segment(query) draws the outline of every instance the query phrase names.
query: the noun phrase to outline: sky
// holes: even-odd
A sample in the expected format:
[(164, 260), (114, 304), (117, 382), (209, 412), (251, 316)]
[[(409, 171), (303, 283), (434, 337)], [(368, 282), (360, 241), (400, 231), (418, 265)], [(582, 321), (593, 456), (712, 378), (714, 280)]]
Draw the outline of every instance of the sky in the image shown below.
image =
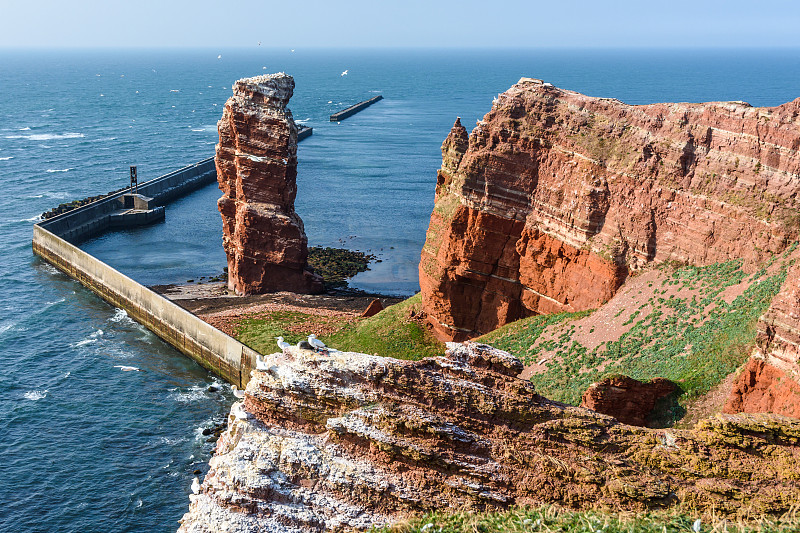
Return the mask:
[(550, 0), (546, 2), (537, 0), (402, 0), (286, 0), (282, 2), (254, 0), (0, 0), (0, 48), (221, 48), (258, 46), (299, 48), (442, 47), (468, 48), (607, 47), (621, 48), (666, 47), (800, 47), (800, 0), (655, 0)]

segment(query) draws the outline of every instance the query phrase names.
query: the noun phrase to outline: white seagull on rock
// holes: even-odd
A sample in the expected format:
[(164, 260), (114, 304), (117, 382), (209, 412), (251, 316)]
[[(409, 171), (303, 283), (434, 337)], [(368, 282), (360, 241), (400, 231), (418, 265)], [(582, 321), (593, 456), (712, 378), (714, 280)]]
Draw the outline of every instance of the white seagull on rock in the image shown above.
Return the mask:
[(239, 389), (236, 385), (232, 385), (231, 388), (233, 393), (236, 398), (242, 399), (246, 396), (244, 391)]
[(242, 402), (238, 402), (233, 405), (232, 410), (232, 414), (238, 419), (247, 419), (249, 415), (244, 409)]
[(315, 351), (325, 350), (326, 348), (325, 344), (321, 340), (317, 339), (315, 334), (308, 335), (308, 343), (313, 347)]
[(193, 494), (199, 494), (201, 486), (198, 477), (194, 477), (191, 487)]
[(261, 371), (265, 371), (269, 369), (269, 368), (266, 362), (265, 362), (260, 354), (256, 354), (256, 369)]
[(291, 344), (285, 342), (282, 336), (280, 336), (276, 338), (278, 347), (285, 353), (286, 350), (291, 347)]

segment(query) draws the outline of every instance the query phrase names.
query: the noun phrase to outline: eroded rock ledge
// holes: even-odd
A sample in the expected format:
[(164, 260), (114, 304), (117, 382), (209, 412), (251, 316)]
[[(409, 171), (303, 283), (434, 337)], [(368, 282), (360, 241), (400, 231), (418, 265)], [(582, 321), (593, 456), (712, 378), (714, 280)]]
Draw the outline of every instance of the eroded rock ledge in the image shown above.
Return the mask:
[(800, 99), (774, 108), (754, 108), (743, 102), (675, 103), (632, 106), (613, 99), (590, 97), (525, 77), (499, 97), (469, 136), (458, 120), (442, 146), (442, 167), (438, 174), (436, 200), (420, 264), (420, 280), (425, 311), (439, 338), (463, 340), (531, 314), (594, 309), (612, 297), (630, 272), (652, 262), (675, 260), (701, 266), (738, 257), (754, 265), (785, 249), (798, 235), (800, 228)]
[(219, 143), (216, 148), (216, 163), (218, 183), (223, 195), (217, 203), (223, 222), (223, 243), (228, 259), (229, 288), (239, 294), (255, 294), (277, 291), (316, 293), (323, 291), (322, 279), (311, 271), (307, 262), (307, 239), (302, 221), (295, 211), (297, 163), (297, 129), (290, 110), (286, 107), (294, 89), (294, 78), (283, 73), (241, 79), (233, 85), (233, 95), (226, 103), (222, 118), (218, 123)]
[(743, 512), (781, 513), (800, 500), (800, 423), (774, 415), (729, 415), (700, 423), (694, 431), (651, 430), (623, 425), (611, 417), (550, 401), (536, 394), (531, 383), (516, 378), (523, 366), (518, 359), (482, 344), (449, 344), (446, 356), (411, 362), (356, 353), (319, 354), (294, 348), (266, 357), (266, 371), (255, 371), (246, 391), (243, 410), (234, 405), (228, 430), (220, 439), (199, 495), (191, 495), (190, 511), (182, 518), (181, 532), (308, 532), (347, 528), (364, 529), (425, 510), (468, 507), (472, 509), (503, 508), (513, 504), (556, 502), (575, 507), (598, 504), (633, 510), (682, 504), (727, 515)]

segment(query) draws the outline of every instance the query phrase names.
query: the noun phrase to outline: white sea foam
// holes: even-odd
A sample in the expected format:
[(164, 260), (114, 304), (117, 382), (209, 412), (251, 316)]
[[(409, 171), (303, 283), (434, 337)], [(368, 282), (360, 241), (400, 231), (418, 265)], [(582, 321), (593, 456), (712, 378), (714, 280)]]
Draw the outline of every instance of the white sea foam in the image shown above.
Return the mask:
[(9, 156), (7, 157), (0, 157), (0, 161), (4, 161), (14, 159), (14, 157), (13, 156)]
[(206, 131), (202, 128), (198, 129), (191, 129), (191, 131), (196, 132), (202, 132)]
[(23, 127), (25, 128), (21, 128), (17, 131), (28, 131), (32, 128), (28, 127)]
[(49, 173), (56, 173), (67, 172), (71, 170), (75, 170), (72, 168), (67, 168), (65, 169), (47, 169), (46, 172)]
[(122, 371), (127, 372), (132, 371), (139, 372), (141, 371), (138, 367), (122, 365), (114, 365), (114, 368), (118, 368)]
[(31, 401), (37, 401), (41, 399), (45, 398), (48, 392), (48, 388), (44, 390), (34, 390), (26, 392), (23, 396), (27, 399)]
[(42, 220), (41, 215), (40, 214), (29, 218), (19, 220), (19, 222), (37, 222), (41, 220)]
[(194, 386), (184, 391), (176, 390), (171, 393), (168, 397), (172, 400), (182, 403), (190, 403), (206, 399), (205, 388), (206, 387)]
[(312, 119), (310, 118), (311, 117), (300, 120), (295, 120), (295, 122), (300, 124), (304, 125), (310, 121)]
[(88, 338), (77, 342), (72, 345), (74, 347), (80, 347), (95, 343), (99, 340), (96, 338)]
[(44, 195), (45, 196), (52, 199), (66, 199), (70, 197), (70, 194), (67, 192), (45, 192)]
[(41, 134), (19, 135), (15, 135), (5, 136), (6, 139), (24, 139), (36, 141), (56, 140), (65, 139), (83, 138), (85, 134), (79, 133), (65, 133), (63, 134)]
[(8, 322), (1, 325), (0, 326), (0, 335), (1, 335), (12, 328), (16, 324), (13, 322)]
[(49, 306), (55, 305), (59, 303), (65, 302), (65, 298), (60, 298), (60, 299), (53, 301), (46, 302), (46, 305)]
[(108, 320), (115, 323), (124, 323), (133, 325), (138, 324), (134, 320), (130, 318), (125, 310), (117, 308), (113, 317)]

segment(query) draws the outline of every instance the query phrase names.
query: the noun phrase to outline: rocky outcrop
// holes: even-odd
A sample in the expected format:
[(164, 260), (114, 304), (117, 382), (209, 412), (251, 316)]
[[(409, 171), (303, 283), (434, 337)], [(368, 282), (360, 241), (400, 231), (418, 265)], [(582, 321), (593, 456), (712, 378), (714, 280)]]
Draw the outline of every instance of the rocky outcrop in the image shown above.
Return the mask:
[(583, 310), (600, 306), (612, 296), (630, 273), (649, 263), (671, 260), (703, 265), (740, 257), (753, 266), (786, 247), (800, 232), (800, 140), (800, 99), (774, 108), (754, 108), (743, 102), (681, 103), (632, 106), (613, 99), (589, 97), (525, 77), (495, 100), (492, 109), (468, 136), (458, 120), (442, 146), (443, 162), (437, 178), (436, 201), (420, 263), (420, 278), (424, 309), (438, 337), (446, 339), (462, 339), (485, 333), (504, 323), (533, 314)]
[(746, 412), (771, 412), (800, 418), (800, 263), (796, 257), (796, 262), (789, 272), (780, 292), (775, 298), (767, 311), (759, 320), (756, 347), (746, 366), (736, 379), (730, 396), (724, 410), (729, 413)]
[(364, 529), (432, 509), (493, 509), (518, 504), (556, 502), (570, 506), (608, 506), (622, 511), (674, 506), (732, 516), (743, 513), (773, 514), (785, 512), (800, 499), (800, 423), (772, 415), (730, 415), (700, 423), (694, 431), (652, 430), (624, 425), (608, 416), (550, 401), (537, 395), (531, 383), (516, 377), (523, 367), (518, 359), (482, 344), (450, 344), (446, 356), (411, 361), (332, 351), (327, 355), (292, 347), (283, 354), (268, 355), (247, 386), (244, 402), (234, 406), (227, 431), (221, 437), (198, 495), (192, 495), (189, 512), (183, 517), (180, 532), (245, 531), (305, 532), (344, 529)]
[(238, 294), (254, 294), (275, 291), (314, 293), (322, 291), (322, 279), (307, 266), (307, 239), (302, 221), (295, 211), (297, 160), (296, 151), (297, 129), (287, 104), (293, 93), (294, 81), (292, 77), (281, 73), (238, 80), (233, 86), (233, 95), (226, 103), (222, 118), (218, 123), (219, 139), (215, 157), (219, 186), (223, 193), (218, 203), (223, 222), (223, 243), (228, 259), (228, 285)]
[(612, 416), (624, 423), (637, 426), (645, 426), (648, 416), (653, 410), (658, 400), (663, 398), (674, 392), (676, 388), (672, 382), (663, 378), (655, 378), (647, 382), (642, 382), (629, 377), (620, 375), (606, 378), (599, 382), (593, 384), (584, 392), (580, 406), (594, 411)]

